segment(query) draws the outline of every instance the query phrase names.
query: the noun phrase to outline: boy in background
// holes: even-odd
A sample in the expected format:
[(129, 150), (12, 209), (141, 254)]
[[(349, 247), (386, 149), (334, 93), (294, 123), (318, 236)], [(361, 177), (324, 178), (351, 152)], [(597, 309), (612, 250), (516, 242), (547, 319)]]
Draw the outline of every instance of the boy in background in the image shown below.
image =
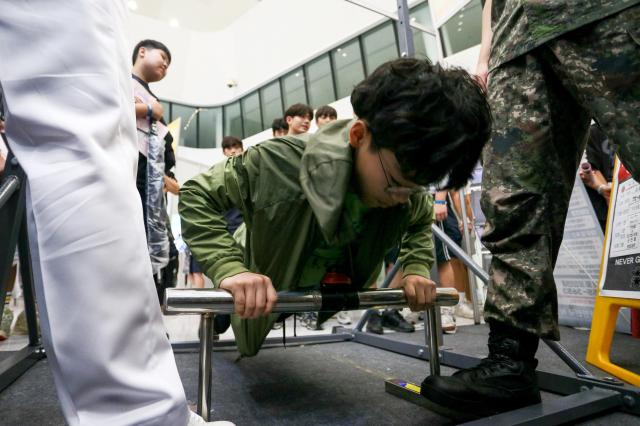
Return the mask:
[(328, 105), (325, 105), (318, 108), (315, 115), (316, 124), (318, 128), (320, 128), (332, 121), (337, 120), (337, 111), (332, 107)]
[(309, 132), (308, 131), (310, 126), (311, 120), (313, 120), (314, 114), (312, 108), (306, 104), (298, 103), (289, 107), (284, 114), (284, 119), (286, 122), (288, 127), (288, 131), (287, 135), (294, 136)]

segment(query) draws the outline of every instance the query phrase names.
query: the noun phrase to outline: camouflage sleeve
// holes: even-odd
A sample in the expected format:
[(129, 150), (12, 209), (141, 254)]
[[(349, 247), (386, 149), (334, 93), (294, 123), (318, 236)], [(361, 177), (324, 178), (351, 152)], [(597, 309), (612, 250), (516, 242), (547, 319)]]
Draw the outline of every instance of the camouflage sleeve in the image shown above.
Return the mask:
[(434, 254), (434, 248), (431, 227), (433, 220), (433, 199), (431, 195), (425, 195), (421, 194), (411, 199), (411, 215), (408, 227), (402, 241), (399, 259), (403, 267), (403, 276), (412, 275), (419, 275), (428, 278), (430, 277), (430, 271), (435, 261)]

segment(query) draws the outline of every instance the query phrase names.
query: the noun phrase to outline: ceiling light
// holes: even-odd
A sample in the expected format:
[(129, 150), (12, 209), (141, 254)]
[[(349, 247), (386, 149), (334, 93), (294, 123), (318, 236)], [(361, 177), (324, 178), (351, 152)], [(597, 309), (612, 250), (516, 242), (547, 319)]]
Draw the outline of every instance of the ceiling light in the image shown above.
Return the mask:
[(337, 48), (337, 52), (340, 52), (342, 49), (341, 48)]
[(180, 25), (178, 20), (176, 18), (172, 18), (171, 20), (170, 18), (169, 24), (170, 26), (175, 28), (180, 26), (178, 25)]
[(346, 57), (347, 55), (346, 51), (345, 53), (344, 51), (342, 54), (342, 57)]
[(136, 1), (134, 0), (129, 0), (127, 3), (128, 8), (133, 11), (137, 10), (138, 9), (138, 5)]
[(463, 24), (463, 21), (459, 21), (458, 24), (460, 26), (464, 25)]
[(300, 73), (298, 72), (296, 72), (295, 75), (295, 77), (299, 77)]
[(464, 14), (460, 14), (459, 17), (460, 18), (464, 18)]
[(458, 28), (457, 31), (460, 32), (462, 31), (462, 28)]

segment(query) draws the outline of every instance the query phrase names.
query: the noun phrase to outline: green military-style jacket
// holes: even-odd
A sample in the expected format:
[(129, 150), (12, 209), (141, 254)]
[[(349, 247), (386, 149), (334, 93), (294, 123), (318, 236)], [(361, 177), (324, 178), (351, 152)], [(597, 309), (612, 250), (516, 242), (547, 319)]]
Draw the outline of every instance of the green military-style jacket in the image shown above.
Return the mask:
[[(182, 221), (182, 235), (206, 275), (212, 279), (216, 287), (225, 278), (249, 270), (269, 277), (278, 291), (296, 289), (306, 261), (323, 239), (330, 245), (349, 245), (352, 282), (363, 287), (374, 281), (386, 252), (397, 243), (401, 244), (400, 258), (404, 275), (414, 274), (427, 277), (434, 261), (431, 228), (433, 217), (433, 199), (423, 194), (415, 194), (407, 204), (385, 209), (369, 209), (362, 220), (358, 244), (349, 244), (356, 236), (353, 226), (342, 207), (353, 175), (353, 153), (347, 139), (352, 120), (340, 120), (326, 126), (316, 134), (274, 138), (250, 148), (242, 155), (218, 164), (184, 184), (180, 193), (179, 209)], [(232, 321), (239, 349), (245, 355), (256, 354), (276, 315), (268, 319), (242, 320), (236, 318)], [(247, 230), (245, 248), (238, 245), (227, 231), (223, 213), (234, 206), (242, 210)]]

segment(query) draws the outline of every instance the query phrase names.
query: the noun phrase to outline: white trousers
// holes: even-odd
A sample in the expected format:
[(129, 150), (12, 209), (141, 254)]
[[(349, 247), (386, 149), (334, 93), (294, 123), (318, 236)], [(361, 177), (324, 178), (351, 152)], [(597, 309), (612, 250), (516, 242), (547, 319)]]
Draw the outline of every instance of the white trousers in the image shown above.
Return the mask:
[(0, 83), (5, 94), (6, 132), (10, 146), (29, 178), (28, 211), (36, 295), (40, 314), (42, 337), (65, 418), (70, 425), (186, 425), (189, 417), (188, 407), (171, 348), (165, 333), (155, 290), (145, 238), (141, 202), (135, 186), (137, 153), (130, 57), (124, 31), (126, 12), (123, 0), (2, 0), (0, 7)]

